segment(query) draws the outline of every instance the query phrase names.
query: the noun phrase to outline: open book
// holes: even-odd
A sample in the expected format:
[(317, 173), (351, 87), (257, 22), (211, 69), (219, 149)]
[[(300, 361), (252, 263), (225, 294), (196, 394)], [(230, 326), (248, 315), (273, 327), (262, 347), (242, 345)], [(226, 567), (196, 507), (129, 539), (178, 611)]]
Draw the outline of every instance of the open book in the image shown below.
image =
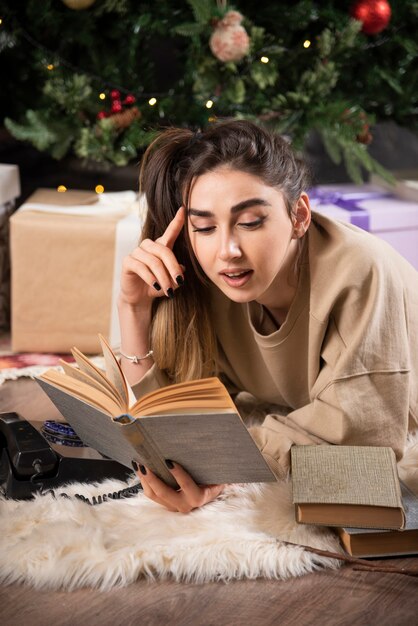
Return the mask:
[(63, 372), (49, 370), (35, 379), (84, 443), (122, 464), (130, 468), (133, 461), (148, 467), (170, 486), (178, 486), (166, 466), (165, 459), (170, 459), (182, 465), (198, 484), (214, 484), (276, 481), (275, 477), (242, 421), (237, 410), (224, 385), (216, 377), (175, 384), (151, 392), (136, 400), (126, 380), (116, 357), (104, 338), (99, 336), (104, 356), (106, 372), (101, 370), (75, 347), (72, 351), (78, 367), (62, 361)]

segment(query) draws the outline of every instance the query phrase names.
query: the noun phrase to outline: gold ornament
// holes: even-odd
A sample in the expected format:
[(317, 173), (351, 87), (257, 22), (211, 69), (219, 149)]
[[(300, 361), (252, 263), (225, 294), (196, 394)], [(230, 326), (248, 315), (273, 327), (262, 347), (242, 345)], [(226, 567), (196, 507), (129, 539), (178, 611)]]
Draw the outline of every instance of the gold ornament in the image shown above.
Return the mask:
[(69, 8), (75, 10), (82, 10), (88, 8), (94, 4), (96, 0), (62, 0), (63, 3)]

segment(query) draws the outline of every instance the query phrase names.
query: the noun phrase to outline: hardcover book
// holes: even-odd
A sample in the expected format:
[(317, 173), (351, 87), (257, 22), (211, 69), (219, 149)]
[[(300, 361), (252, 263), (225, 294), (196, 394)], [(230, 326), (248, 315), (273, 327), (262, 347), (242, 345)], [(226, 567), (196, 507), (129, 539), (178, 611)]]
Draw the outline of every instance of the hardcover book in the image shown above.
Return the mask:
[(301, 523), (334, 526), (392, 529), (402, 529), (405, 524), (405, 514), (403, 508), (395, 455), (390, 447), (317, 445), (318, 446), (292, 446), (291, 453), (293, 496), (297, 521)]
[(418, 498), (405, 484), (401, 482), (401, 489), (403, 505), (406, 519), (405, 525), (403, 530), (383, 530), (348, 528), (340, 528), (336, 529), (342, 544), (346, 551), (351, 555), (357, 557), (366, 557), (397, 556), (418, 554)]
[(136, 400), (126, 380), (116, 357), (104, 338), (99, 336), (105, 360), (106, 373), (96, 366), (75, 347), (72, 351), (78, 367), (61, 361), (63, 372), (49, 370), (35, 379), (84, 443), (127, 467), (132, 467), (132, 461), (147, 466), (169, 485), (179, 487), (165, 464), (165, 459), (171, 459), (182, 465), (198, 484), (214, 484), (276, 481), (275, 477), (244, 424), (224, 385), (216, 377), (175, 384), (151, 392)]

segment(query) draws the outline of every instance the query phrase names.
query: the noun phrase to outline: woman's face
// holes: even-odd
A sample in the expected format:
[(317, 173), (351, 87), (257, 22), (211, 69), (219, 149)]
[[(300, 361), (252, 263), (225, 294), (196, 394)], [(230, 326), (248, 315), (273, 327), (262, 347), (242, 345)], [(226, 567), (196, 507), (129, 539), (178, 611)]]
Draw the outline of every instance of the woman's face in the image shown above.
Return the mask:
[(282, 306), (283, 292), (287, 290), (289, 278), (297, 250), (297, 243), (293, 224), (288, 214), (282, 193), (277, 189), (267, 185), (258, 177), (238, 170), (222, 167), (198, 177), (192, 187), (187, 222), (192, 248), (200, 265), (207, 276), (225, 295), (235, 302), (257, 301), (271, 307)]

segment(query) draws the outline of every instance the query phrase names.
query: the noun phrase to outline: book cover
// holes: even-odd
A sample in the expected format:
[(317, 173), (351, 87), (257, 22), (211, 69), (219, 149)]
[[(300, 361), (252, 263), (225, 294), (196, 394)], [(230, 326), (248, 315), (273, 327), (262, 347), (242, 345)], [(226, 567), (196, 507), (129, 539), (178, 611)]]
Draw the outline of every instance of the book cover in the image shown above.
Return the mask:
[(405, 521), (395, 455), (390, 447), (317, 445), (319, 446), (293, 446), (291, 450), (293, 497), (297, 522), (331, 526), (341, 526), (398, 529), (404, 527)]
[(379, 530), (356, 528), (340, 528), (336, 529), (338, 535), (344, 548), (351, 556), (362, 557), (397, 556), (418, 554), (418, 498), (405, 484), (401, 482), (401, 489), (403, 506), (405, 513), (406, 522), (403, 530)]
[(275, 477), (244, 424), (228, 392), (219, 379), (212, 378), (171, 385), (152, 392), (137, 400), (133, 397), (116, 357), (101, 337), (106, 365), (106, 373), (99, 369), (77, 350), (72, 351), (79, 367), (63, 364), (64, 372), (49, 370), (35, 379), (83, 442), (103, 454), (128, 467), (132, 467), (132, 460), (147, 466), (169, 485), (178, 487), (167, 467), (164, 459), (171, 459), (182, 465), (198, 484), (214, 484), (276, 481)]

